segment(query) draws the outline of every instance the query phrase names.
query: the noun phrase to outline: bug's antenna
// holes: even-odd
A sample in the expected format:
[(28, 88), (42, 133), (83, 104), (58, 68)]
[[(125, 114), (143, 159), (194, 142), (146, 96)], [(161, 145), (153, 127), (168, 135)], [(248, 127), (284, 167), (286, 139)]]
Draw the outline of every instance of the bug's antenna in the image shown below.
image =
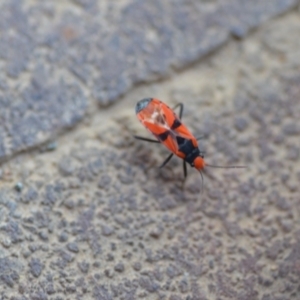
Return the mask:
[(247, 168), (247, 166), (221, 166), (215, 165), (205, 164), (205, 167), (221, 168)]

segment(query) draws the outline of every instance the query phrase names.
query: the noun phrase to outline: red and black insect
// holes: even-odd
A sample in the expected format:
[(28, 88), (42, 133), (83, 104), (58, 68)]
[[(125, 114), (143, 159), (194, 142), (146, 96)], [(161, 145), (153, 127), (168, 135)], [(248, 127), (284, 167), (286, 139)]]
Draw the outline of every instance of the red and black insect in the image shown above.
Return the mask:
[[(160, 168), (164, 167), (174, 155), (175, 155), (183, 159), (183, 164), (184, 176), (186, 179), (187, 173), (186, 163), (198, 170), (200, 173), (203, 181), (202, 169), (207, 166), (221, 168), (245, 168), (242, 166), (218, 166), (208, 165), (204, 160), (204, 153), (199, 148), (197, 140), (202, 138), (196, 138), (181, 121), (183, 110), (183, 103), (178, 104), (172, 109), (160, 100), (153, 98), (146, 98), (139, 101), (136, 105), (135, 109), (137, 116), (140, 121), (156, 138), (156, 140), (149, 139), (144, 137), (135, 136), (136, 139), (154, 143), (161, 143), (172, 152), (171, 153), (162, 164)], [(179, 115), (177, 116), (173, 109), (179, 107)]]

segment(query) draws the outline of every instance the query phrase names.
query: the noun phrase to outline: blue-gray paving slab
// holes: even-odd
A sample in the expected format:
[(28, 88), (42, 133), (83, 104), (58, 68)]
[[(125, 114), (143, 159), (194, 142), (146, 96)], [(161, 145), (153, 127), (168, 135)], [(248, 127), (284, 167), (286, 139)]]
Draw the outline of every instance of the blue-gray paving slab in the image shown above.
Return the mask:
[(268, 19), (290, 9), (297, 4), (298, 0), (251, 1), (233, 0), (208, 2), (191, 0), (163, 1), (158, 0), (148, 1), (128, 1), (121, 4), (108, 1), (85, 0), (75, 0), (64, 3), (43, 1), (32, 3), (32, 1), (11, 0), (0, 2), (0, 55), (2, 70), (0, 77), (0, 161), (15, 153), (34, 147), (44, 142), (65, 128), (72, 126), (84, 117), (88, 104), (85, 93), (95, 99), (102, 105), (107, 105), (115, 101), (136, 83), (152, 80), (164, 76), (173, 68), (182, 68), (222, 45), (231, 34), (241, 39), (251, 29)]

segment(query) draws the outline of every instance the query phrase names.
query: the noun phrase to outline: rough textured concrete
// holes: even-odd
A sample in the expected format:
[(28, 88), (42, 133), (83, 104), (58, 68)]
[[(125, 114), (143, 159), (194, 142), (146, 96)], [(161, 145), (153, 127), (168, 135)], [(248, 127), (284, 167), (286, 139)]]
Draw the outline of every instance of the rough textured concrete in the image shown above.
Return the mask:
[[(0, 299), (7, 299), (196, 299), (300, 299), (300, 162), (300, 122), (300, 60), (300, 15), (298, 9), (274, 20), (270, 20), (243, 40), (232, 41), (202, 61), (170, 76), (168, 80), (145, 85), (134, 89), (113, 106), (100, 110), (89, 101), (90, 109), (83, 95), (89, 95), (84, 85), (78, 83), (71, 88), (72, 82), (60, 83), (67, 99), (77, 102), (60, 101), (56, 90), (40, 82), (37, 86), (43, 98), (53, 97), (53, 107), (46, 101), (37, 101), (37, 110), (19, 99), (6, 103), (11, 107), (25, 103), (25, 107), (14, 111), (45, 121), (48, 117), (57, 119), (50, 131), (32, 132), (32, 138), (38, 143), (58, 131), (62, 124), (69, 126), (84, 118), (75, 128), (56, 138), (56, 143), (47, 144), (42, 148), (21, 153), (1, 166), (0, 195)], [(207, 169), (204, 178), (204, 191), (200, 191), (200, 176), (192, 168), (183, 189), (181, 162), (175, 158), (161, 171), (156, 168), (168, 153), (163, 147), (134, 140), (132, 134), (147, 134), (134, 115), (134, 106), (137, 100), (149, 96), (156, 96), (172, 105), (182, 100), (185, 104), (184, 120), (196, 135), (206, 134), (200, 145), (206, 152), (206, 161), (212, 164), (247, 164), (248, 170)], [(73, 1), (79, 4), (79, 14), (84, 8), (89, 13), (96, 1)], [(54, 13), (58, 7), (44, 6)], [(53, 77), (53, 88), (60, 80)], [(87, 116), (80, 115), (87, 106)], [(79, 113), (76, 105), (84, 107)], [(40, 14), (32, 8), (31, 14)], [(60, 109), (53, 109), (60, 103)]]

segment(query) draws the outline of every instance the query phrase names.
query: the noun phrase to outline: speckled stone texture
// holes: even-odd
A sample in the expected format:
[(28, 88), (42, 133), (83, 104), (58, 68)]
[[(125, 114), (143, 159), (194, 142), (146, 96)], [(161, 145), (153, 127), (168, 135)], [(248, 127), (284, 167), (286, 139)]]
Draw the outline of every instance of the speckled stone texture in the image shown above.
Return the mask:
[[(6, 72), (2, 74), (1, 98), (1, 133), (5, 142), (1, 148), (2, 158), (20, 152), (0, 167), (0, 300), (119, 299), (203, 300), (218, 299), (259, 300), (300, 299), (300, 59), (300, 9), (296, 8), (285, 14), (262, 25), (254, 32), (245, 36), (249, 29), (292, 6), (295, 2), (275, 1), (268, 5), (257, 2), (256, 6), (240, 1), (200, 2), (198, 9), (204, 14), (217, 16), (216, 11), (223, 10), (222, 17), (198, 21), (222, 26), (198, 32), (195, 1), (174, 1), (169, 4), (143, 4), (139, 2), (99, 5), (94, 0), (79, 0), (70, 2), (34, 4), (18, 1), (2, 2), (0, 25), (0, 45), (4, 39), (13, 44), (33, 44), (20, 52), (20, 46), (11, 51), (0, 50), (1, 56), (20, 58), (18, 63), (6, 58), (1, 62)], [(181, 161), (174, 158), (162, 171), (157, 168), (168, 153), (163, 147), (134, 140), (133, 134), (147, 135), (133, 113), (136, 101), (149, 95), (158, 96), (172, 106), (181, 100), (185, 103), (184, 121), (197, 136), (204, 134), (205, 138), (199, 142), (208, 163), (218, 165), (238, 164), (247, 165), (248, 169), (206, 169), (202, 192), (199, 174), (191, 168), (187, 181), (182, 185)], [(110, 45), (118, 50), (125, 45), (113, 38), (115, 30), (125, 31), (127, 39), (133, 29), (139, 45), (140, 30), (144, 30), (142, 19), (158, 31), (149, 31), (149, 40), (143, 55), (126, 48), (122, 53), (110, 51), (107, 61), (103, 55)], [(183, 42), (178, 45), (181, 50), (169, 56), (156, 35), (160, 30), (167, 35), (174, 29), (170, 19), (181, 21), (182, 34), (192, 47), (183, 57)], [(169, 80), (145, 84), (127, 93), (122, 99), (117, 97), (135, 83), (168, 73), (171, 65), (187, 68), (169, 75)], [(130, 84), (110, 98), (110, 78), (130, 78)], [(122, 54), (126, 64), (141, 63), (133, 77), (120, 73), (119, 77), (113, 72), (124, 67)], [(232, 40), (196, 64), (191, 63), (227, 40), (230, 32), (245, 39)], [(116, 68), (106, 75), (102, 64), (111, 65), (114, 52)], [(102, 83), (104, 98), (94, 99), (90, 97)], [(121, 100), (108, 108), (99, 108), (97, 101), (109, 101)], [(206, 35), (223, 37), (205, 48)], [(170, 17), (151, 19), (153, 12), (159, 15), (167, 9)], [(96, 35), (102, 28), (108, 31), (102, 40)], [(34, 147), (50, 138), (56, 140), (39, 148)], [(137, 18), (141, 5), (138, 29), (130, 21)], [(2, 31), (6, 24), (13, 24), (13, 30)], [(165, 63), (150, 64), (156, 57)], [(120, 29), (120, 19), (128, 22)], [(244, 19), (241, 11), (249, 11)], [(107, 27), (107, 19), (112, 25)]]

